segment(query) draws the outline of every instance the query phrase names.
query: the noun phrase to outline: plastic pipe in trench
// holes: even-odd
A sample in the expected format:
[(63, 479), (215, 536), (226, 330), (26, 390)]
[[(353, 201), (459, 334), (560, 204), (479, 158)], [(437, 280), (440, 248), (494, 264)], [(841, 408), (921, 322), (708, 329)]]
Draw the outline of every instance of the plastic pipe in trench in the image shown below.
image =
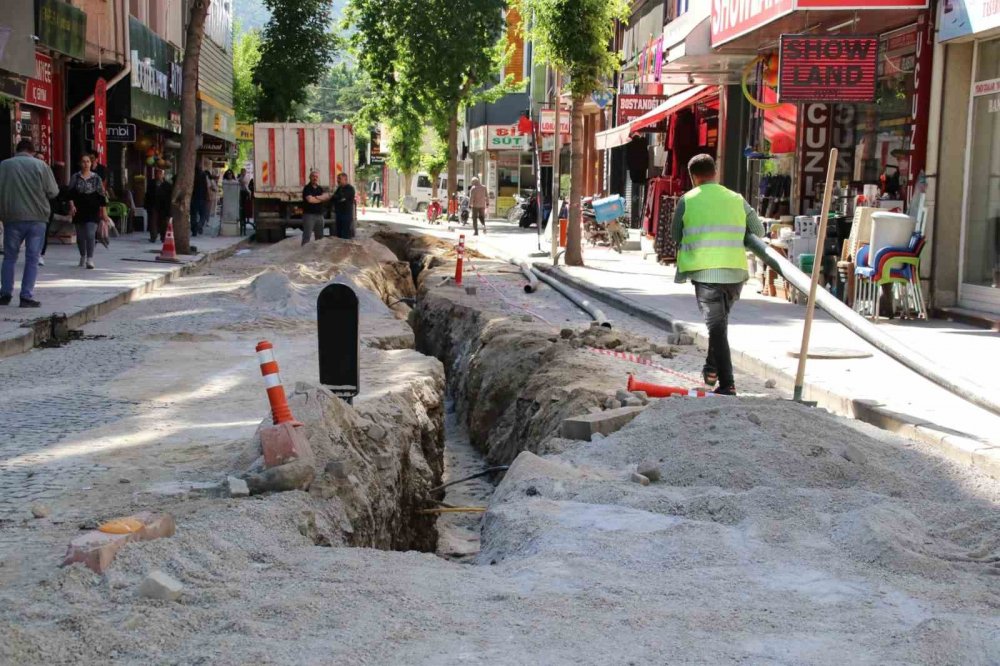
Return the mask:
[(532, 267), (531, 272), (540, 280), (544, 282), (561, 294), (591, 316), (599, 325), (607, 328), (611, 328), (612, 324), (601, 310), (592, 304), (589, 300), (582, 298), (576, 294), (568, 287), (559, 282), (555, 279), (541, 272), (536, 268)]
[[(967, 401), (1000, 416), (1000, 403), (988, 397), (988, 390), (960, 377), (950, 376), (932, 361), (915, 352), (881, 331), (873, 324), (856, 313), (845, 304), (825, 290), (818, 290), (816, 304), (837, 321), (877, 349), (918, 374)], [(803, 293), (809, 293), (811, 277), (803, 273), (785, 258), (756, 237), (748, 235), (747, 246), (771, 268), (779, 273), (787, 281)]]
[(530, 267), (526, 261), (513, 258), (510, 258), (510, 263), (518, 267), (529, 283), (524, 286), (525, 293), (534, 293), (538, 287), (538, 278), (533, 273)]

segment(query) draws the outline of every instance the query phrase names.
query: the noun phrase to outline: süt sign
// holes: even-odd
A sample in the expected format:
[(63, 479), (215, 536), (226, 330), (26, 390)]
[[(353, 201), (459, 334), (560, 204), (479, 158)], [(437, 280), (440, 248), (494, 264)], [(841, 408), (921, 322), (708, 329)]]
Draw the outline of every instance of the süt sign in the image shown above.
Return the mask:
[(779, 88), (779, 102), (873, 102), (876, 94), (879, 41), (876, 37), (839, 36), (819, 37), (807, 35), (782, 35), (780, 41)]

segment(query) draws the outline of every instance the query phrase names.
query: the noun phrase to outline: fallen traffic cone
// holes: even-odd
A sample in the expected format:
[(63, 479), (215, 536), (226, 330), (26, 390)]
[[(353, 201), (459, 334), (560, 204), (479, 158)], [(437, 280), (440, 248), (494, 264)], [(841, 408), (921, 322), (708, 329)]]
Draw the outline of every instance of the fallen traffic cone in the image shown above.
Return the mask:
[(168, 224), (161, 252), (156, 258), (157, 261), (180, 263), (176, 253), (175, 241), (171, 218), (168, 219)]
[(462, 284), (463, 265), (465, 245), (465, 238), (464, 234), (460, 234), (459, 243), (457, 249), (457, 261), (454, 281), (456, 286), (461, 286)]
[(255, 346), (268, 397), (274, 426), (264, 427), (260, 431), (262, 451), (266, 468), (274, 467), (298, 459), (311, 459), (312, 455), (308, 442), (300, 428), (301, 424), (295, 420), (290, 410), (280, 378), (278, 365), (274, 358), (272, 342), (262, 341)]
[(646, 393), (648, 397), (661, 398), (675, 396), (706, 397), (706, 391), (695, 389), (688, 389), (681, 387), (666, 386), (649, 383), (636, 380), (633, 375), (629, 374), (627, 385), (628, 392), (641, 391)]

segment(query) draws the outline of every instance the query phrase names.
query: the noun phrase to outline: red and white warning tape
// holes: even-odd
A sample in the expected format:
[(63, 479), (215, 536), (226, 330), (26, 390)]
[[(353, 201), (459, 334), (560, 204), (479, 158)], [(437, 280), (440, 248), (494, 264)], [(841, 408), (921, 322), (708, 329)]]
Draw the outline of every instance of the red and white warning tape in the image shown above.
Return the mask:
[(521, 309), (545, 323), (551, 326), (555, 325), (543, 316), (534, 311), (522, 304), (517, 303), (508, 298), (496, 285), (479, 271), (475, 263), (469, 258), (465, 259), (473, 269), (479, 279), (496, 291), (500, 298), (512, 306)]
[(642, 365), (674, 375), (696, 385), (701, 385), (702, 383), (700, 379), (694, 377), (656, 363), (632, 353), (591, 347), (582, 347), (586, 350), (596, 354), (609, 356), (641, 365)]

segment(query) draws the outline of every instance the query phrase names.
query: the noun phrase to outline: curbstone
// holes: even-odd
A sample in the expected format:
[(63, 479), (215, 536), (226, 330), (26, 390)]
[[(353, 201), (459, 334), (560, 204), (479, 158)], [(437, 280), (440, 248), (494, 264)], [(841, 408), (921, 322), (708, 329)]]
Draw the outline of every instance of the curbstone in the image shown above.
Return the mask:
[(590, 441), (595, 433), (607, 436), (619, 430), (630, 422), (647, 407), (644, 406), (633, 406), (601, 411), (596, 413), (576, 416), (565, 419), (561, 425), (561, 436), (566, 439)]
[(142, 597), (166, 601), (175, 601), (179, 599), (183, 590), (183, 585), (178, 581), (163, 572), (159, 570), (153, 570), (147, 575), (138, 588), (137, 595)]
[(230, 475), (227, 479), (227, 486), (230, 497), (247, 497), (250, 493), (249, 488), (245, 480), (231, 476)]

